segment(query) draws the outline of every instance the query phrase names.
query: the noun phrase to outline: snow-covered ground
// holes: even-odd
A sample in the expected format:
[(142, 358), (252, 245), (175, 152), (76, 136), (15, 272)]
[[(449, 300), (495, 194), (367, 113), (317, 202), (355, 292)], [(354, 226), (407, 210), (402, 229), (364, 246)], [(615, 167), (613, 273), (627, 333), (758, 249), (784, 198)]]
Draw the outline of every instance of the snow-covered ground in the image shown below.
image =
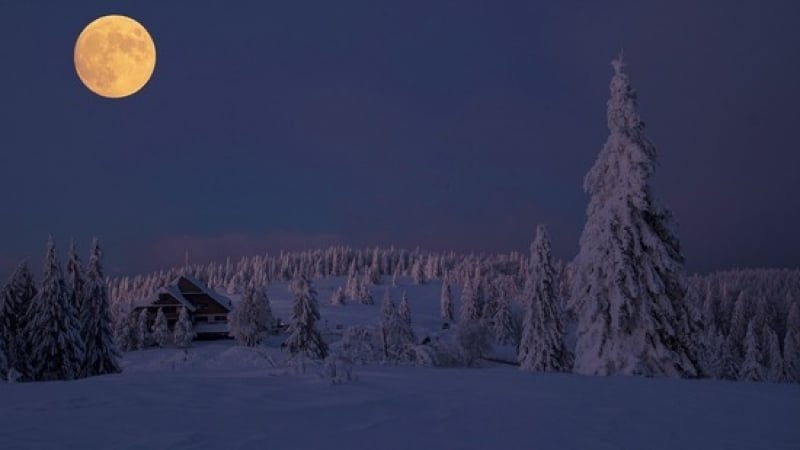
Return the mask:
[[(404, 449), (797, 449), (800, 444), (800, 385), (616, 377), (587, 377), (568, 374), (530, 374), (504, 364), (477, 369), (450, 369), (373, 365), (356, 367), (357, 382), (334, 386), (317, 375), (319, 368), (311, 365), (303, 376), (284, 368), (279, 337), (274, 337), (263, 348), (252, 350), (236, 346), (232, 341), (198, 343), (187, 354), (174, 348), (125, 353), (123, 374), (66, 382), (0, 384), (0, 449)], [(321, 310), (334, 341), (337, 325), (376, 322), (382, 291), (374, 291), (376, 305), (326, 306), (331, 289), (342, 280), (319, 282)], [(403, 288), (407, 288), (419, 335), (437, 331), (439, 284), (401, 287), (392, 293), (398, 302)], [(277, 285), (269, 290), (276, 316), (287, 318), (289, 302), (285, 286)]]

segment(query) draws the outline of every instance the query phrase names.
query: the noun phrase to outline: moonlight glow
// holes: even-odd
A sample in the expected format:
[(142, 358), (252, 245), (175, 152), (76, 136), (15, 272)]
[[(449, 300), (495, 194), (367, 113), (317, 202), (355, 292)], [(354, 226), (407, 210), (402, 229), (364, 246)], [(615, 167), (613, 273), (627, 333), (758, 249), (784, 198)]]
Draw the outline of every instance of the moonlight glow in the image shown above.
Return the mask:
[(93, 92), (103, 97), (118, 98), (129, 96), (140, 90), (149, 80), (154, 70), (156, 58), (155, 45), (149, 33), (140, 23), (128, 17), (119, 15), (107, 15), (99, 18), (87, 25), (79, 36), (74, 49), (74, 61), (77, 73), (84, 85)]

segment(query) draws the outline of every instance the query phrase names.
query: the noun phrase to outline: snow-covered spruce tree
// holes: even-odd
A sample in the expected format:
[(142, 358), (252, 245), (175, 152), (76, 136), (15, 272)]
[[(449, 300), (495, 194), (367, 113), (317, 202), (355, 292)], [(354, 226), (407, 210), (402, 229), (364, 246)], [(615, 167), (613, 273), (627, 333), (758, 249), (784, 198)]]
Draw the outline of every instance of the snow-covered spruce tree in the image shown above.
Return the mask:
[(411, 324), (411, 311), (410, 306), (408, 302), (408, 296), (406, 291), (403, 291), (402, 298), (397, 311), (398, 312), (398, 316), (402, 321), (406, 323), (410, 326)]
[(489, 337), (485, 323), (481, 316), (481, 310), (476, 297), (476, 292), (472, 286), (473, 281), (467, 278), (464, 283), (461, 299), (461, 308), (458, 326), (458, 342), (463, 354), (464, 360), (468, 365), (472, 365), (476, 364), (489, 348)]
[(425, 283), (425, 278), (424, 269), (421, 260), (417, 259), (414, 263), (411, 269), (411, 274), (413, 281), (413, 283), (418, 285)]
[(0, 344), (0, 381), (5, 381), (9, 379), (10, 372), (9, 371), (10, 369), (8, 365), (8, 360), (4, 348)]
[(162, 308), (159, 308), (152, 328), (152, 339), (159, 347), (163, 347), (171, 341), (172, 334), (169, 329), (167, 319), (163, 312)]
[(440, 301), (440, 315), (441, 319), (445, 322), (452, 322), (454, 319), (454, 312), (451, 289), (449, 282), (446, 278), (442, 283), (442, 287)]
[[(74, 240), (71, 240), (68, 252), (68, 257), (66, 265), (66, 276), (65, 280), (68, 294), (68, 300), (72, 307), (78, 314), (79, 319), (81, 323), (81, 330), (83, 327), (83, 322), (85, 315), (84, 311), (87, 309), (85, 303), (84, 278), (83, 269), (75, 244)], [(81, 334), (82, 339), (85, 343), (85, 337)]]
[(703, 353), (701, 359), (704, 374), (710, 378), (717, 379), (722, 378), (725, 370), (726, 361), (724, 357), (725, 347), (725, 339), (716, 327), (712, 322), (707, 328), (704, 333), (704, 337), (701, 348)]
[(800, 383), (800, 307), (796, 301), (790, 306), (786, 327), (786, 332), (784, 338), (783, 353), (785, 374), (787, 381), (794, 383)]
[(14, 370), (18, 376), (24, 379), (30, 376), (30, 368), (28, 364), (28, 357), (31, 346), (25, 330), (28, 317), (28, 309), (37, 292), (32, 272), (27, 261), (22, 261), (17, 267), (0, 293), (0, 339), (2, 339), (2, 346), (6, 353), (7, 363), (8, 368)]
[(57, 255), (54, 241), (51, 236), (48, 241), (46, 254), (43, 267), (41, 285), (30, 306), (26, 332), (29, 337), (30, 347), (29, 360), (32, 379), (39, 381), (73, 379), (81, 375), (84, 358), (84, 346), (80, 334), (80, 325), (78, 315), (68, 298), (69, 295)]
[(671, 214), (655, 202), (648, 183), (656, 167), (656, 149), (643, 135), (644, 125), (636, 111), (636, 94), (630, 84), (621, 56), (612, 62), (615, 73), (610, 84), (610, 99), (608, 103), (608, 119), (609, 137), (596, 162), (586, 177), (584, 187), (591, 197), (587, 212), (587, 221), (580, 240), (580, 250), (574, 262), (575, 274), (573, 294), (578, 312), (575, 371), (584, 374), (606, 375), (621, 374), (652, 376), (693, 377), (700, 375), (696, 358), (689, 343), (692, 331), (686, 300), (687, 289), (683, 271), (683, 260), (678, 239), (669, 228)]
[(352, 301), (357, 301), (358, 299), (360, 283), (360, 278), (354, 260), (349, 267), (347, 280), (345, 286), (345, 293), (348, 299)]
[(510, 298), (507, 296), (501, 296), (498, 301), (496, 311), (493, 320), (493, 334), (497, 343), (504, 345), (517, 344), (518, 338), (518, 333), (515, 320), (511, 309)]
[(137, 317), (136, 340), (136, 349), (141, 350), (149, 346), (151, 341), (149, 318), (149, 314), (146, 308), (143, 308), (139, 313)]
[(752, 381), (764, 381), (765, 370), (761, 362), (763, 357), (756, 330), (755, 320), (751, 320), (748, 326), (744, 343), (745, 356), (739, 374), (741, 380)]
[(417, 358), (413, 348), (416, 344), (416, 337), (411, 327), (410, 310), (408, 320), (403, 319), (395, 306), (388, 288), (385, 292), (383, 302), (380, 313), (381, 318), (378, 326), (380, 333), (384, 356), (385, 361), (400, 362), (408, 362), (413, 361)]
[(767, 381), (779, 383), (786, 381), (783, 357), (781, 353), (780, 344), (778, 336), (768, 324), (764, 328), (763, 333), (765, 344), (765, 351), (767, 358), (767, 364), (765, 378)]
[(269, 300), (263, 288), (250, 285), (246, 287), (242, 302), (230, 313), (229, 326), (230, 334), (242, 345), (249, 347), (254, 347), (260, 345), (265, 335), (273, 329), (275, 321), (269, 304)]
[(331, 305), (338, 306), (342, 306), (346, 305), (346, 298), (344, 290), (340, 285), (334, 292), (331, 297), (330, 301)]
[(107, 286), (102, 267), (102, 252), (96, 238), (91, 242), (90, 254), (85, 274), (84, 285), (83, 307), (81, 311), (81, 335), (86, 347), (83, 368), (85, 376), (91, 376), (121, 372), (118, 362), (119, 356), (113, 334)]
[(317, 306), (317, 293), (313, 286), (312, 282), (303, 276), (301, 276), (294, 280), (292, 287), (293, 295), (293, 303), (289, 329), (289, 336), (286, 341), (287, 350), (292, 357), (302, 355), (317, 359), (324, 359), (328, 353), (328, 347), (316, 325), (320, 317)]
[(370, 291), (368, 281), (368, 277), (366, 276), (357, 280), (357, 298), (360, 304), (369, 305), (375, 304)]
[(189, 318), (188, 311), (185, 307), (181, 307), (180, 310), (178, 320), (174, 326), (173, 335), (173, 341), (176, 346), (184, 349), (190, 347), (195, 336), (191, 319)]
[(135, 341), (135, 326), (136, 318), (130, 305), (127, 300), (118, 300), (113, 309), (114, 311), (112, 323), (113, 341), (119, 351), (129, 351), (134, 350), (136, 346)]
[(571, 365), (571, 356), (564, 343), (564, 328), (559, 300), (556, 295), (557, 283), (555, 271), (552, 264), (550, 243), (544, 225), (539, 225), (531, 248), (532, 252), (528, 286), (524, 301), (526, 308), (518, 357), (521, 369), (529, 371), (568, 371)]

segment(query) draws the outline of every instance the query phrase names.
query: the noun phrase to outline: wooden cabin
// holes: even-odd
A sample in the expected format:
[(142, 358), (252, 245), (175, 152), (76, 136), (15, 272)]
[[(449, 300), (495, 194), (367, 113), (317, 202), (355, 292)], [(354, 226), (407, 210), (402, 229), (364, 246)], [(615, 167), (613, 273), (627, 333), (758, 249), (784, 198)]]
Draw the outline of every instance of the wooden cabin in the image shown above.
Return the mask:
[(171, 331), (177, 321), (181, 306), (186, 308), (198, 339), (216, 339), (229, 337), (228, 326), (228, 315), (233, 307), (230, 299), (209, 288), (202, 282), (188, 275), (182, 275), (170, 284), (161, 288), (148, 298), (144, 299), (136, 305), (134, 311), (139, 314), (142, 309), (147, 309), (150, 313), (151, 321), (155, 319), (158, 309), (162, 310), (167, 320)]

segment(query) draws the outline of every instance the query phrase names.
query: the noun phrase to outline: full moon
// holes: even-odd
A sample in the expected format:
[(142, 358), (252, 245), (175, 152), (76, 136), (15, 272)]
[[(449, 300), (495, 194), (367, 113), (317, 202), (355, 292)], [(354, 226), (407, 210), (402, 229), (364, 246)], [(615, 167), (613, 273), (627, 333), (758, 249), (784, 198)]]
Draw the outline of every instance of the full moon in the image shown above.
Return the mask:
[(85, 27), (78, 37), (74, 51), (74, 63), (79, 78), (88, 89), (101, 96), (109, 98), (120, 98), (129, 96), (139, 91), (149, 80), (155, 67), (156, 56), (155, 45), (149, 33), (139, 22), (126, 16), (118, 15), (107, 15), (94, 20)]

